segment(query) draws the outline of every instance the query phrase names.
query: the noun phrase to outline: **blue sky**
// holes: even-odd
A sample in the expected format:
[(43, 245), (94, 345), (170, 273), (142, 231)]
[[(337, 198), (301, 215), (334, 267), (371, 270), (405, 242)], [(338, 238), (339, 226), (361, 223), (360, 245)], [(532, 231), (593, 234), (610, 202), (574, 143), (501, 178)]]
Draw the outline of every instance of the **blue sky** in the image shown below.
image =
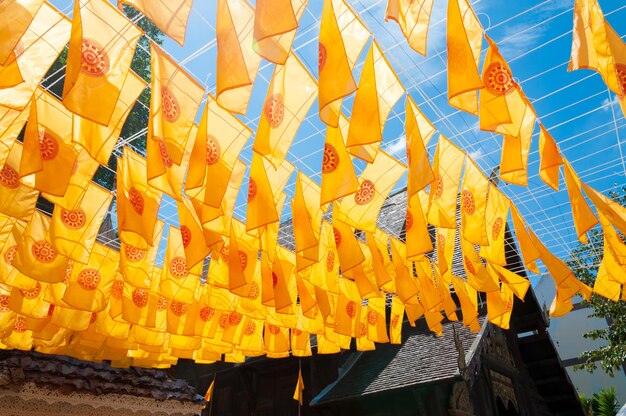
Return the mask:
[[(626, 148), (618, 143), (626, 137), (626, 122), (598, 74), (588, 70), (566, 72), (570, 53), (573, 0), (529, 0), (523, 1), (479, 0), (471, 2), (488, 35), (498, 43), (502, 54), (509, 62), (515, 77), (533, 103), (541, 121), (548, 129), (583, 181), (603, 192), (626, 184), (623, 154)], [(477, 117), (460, 113), (448, 105), (446, 91), (445, 17), (448, 0), (435, 0), (430, 26), (427, 55), (423, 57), (410, 49), (396, 24), (383, 21), (387, 0), (347, 0), (348, 4), (358, 13), (380, 45), (405, 88), (436, 128), (470, 154), (487, 175), (499, 164), (502, 141), (500, 136), (479, 131)], [(559, 192), (554, 192), (538, 179), (538, 128), (536, 128), (530, 155), (530, 183), (528, 188), (501, 183), (500, 187), (514, 202), (528, 223), (541, 239), (555, 254), (564, 259), (576, 241), (563, 177)], [(183, 48), (168, 38), (163, 45), (211, 94), (215, 92), (216, 47), (215, 42), (215, 0), (195, 0), (189, 21), (186, 42)], [(288, 158), (300, 170), (318, 181), (325, 130), (316, 113), (316, 101), (296, 137)], [(317, 73), (317, 40), (322, 0), (311, 0), (300, 23), (294, 49), (313, 75)], [(385, 127), (383, 147), (404, 163), (404, 98), (394, 108)], [(254, 131), (273, 69), (272, 64), (262, 61), (248, 113), (243, 119)], [(621, 0), (599, 0), (609, 21), (621, 36), (626, 37), (626, 6)], [(167, 200), (160, 215), (172, 223), (177, 223), (175, 207)], [(245, 218), (246, 177), (243, 184), (236, 210), (238, 218)], [(72, 0), (52, 0), (59, 9), (71, 14)], [(240, 157), (246, 162), (250, 161), (252, 138)], [(358, 80), (367, 45), (355, 69), (355, 79)], [(294, 174), (285, 189), (289, 195), (293, 194)], [(344, 110), (349, 116), (352, 98), (345, 100)], [(437, 141), (431, 140), (431, 154)], [(404, 186), (404, 177), (397, 186)]]

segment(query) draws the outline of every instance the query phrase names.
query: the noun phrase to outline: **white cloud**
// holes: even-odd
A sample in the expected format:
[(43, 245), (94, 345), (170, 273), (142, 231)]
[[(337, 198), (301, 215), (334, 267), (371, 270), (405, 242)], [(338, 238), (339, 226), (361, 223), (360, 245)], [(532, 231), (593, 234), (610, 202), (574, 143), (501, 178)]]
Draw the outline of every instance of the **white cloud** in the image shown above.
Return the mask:
[(604, 111), (610, 111), (612, 106), (619, 106), (619, 99), (616, 94), (615, 96), (613, 93), (611, 99), (607, 98), (605, 98), (602, 102), (602, 106)]
[(483, 150), (479, 148), (479, 149), (469, 152), (469, 155), (474, 162), (475, 160), (475, 162), (481, 159), (484, 155), (484, 154)]
[(386, 146), (385, 151), (396, 158), (403, 159), (406, 157), (406, 138), (404, 135), (391, 142)]

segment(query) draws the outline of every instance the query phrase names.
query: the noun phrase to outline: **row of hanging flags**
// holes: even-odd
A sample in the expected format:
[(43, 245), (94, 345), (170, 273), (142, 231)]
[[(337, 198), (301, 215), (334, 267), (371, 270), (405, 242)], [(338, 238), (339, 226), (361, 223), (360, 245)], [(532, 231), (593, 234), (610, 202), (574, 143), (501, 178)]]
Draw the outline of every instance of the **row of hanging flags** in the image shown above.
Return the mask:
[[(353, 68), (371, 34), (344, 0), (325, 0), (321, 17), (317, 81), (290, 49), (307, 0), (256, 0), (256, 11), (244, 0), (217, 0), (217, 90), (214, 98), (157, 45), (151, 42), (150, 113), (145, 157), (125, 147), (117, 164), (116, 198), (119, 251), (95, 241), (114, 195), (91, 181), (97, 167), (107, 163), (131, 108), (147, 84), (129, 68), (142, 31), (105, 0), (76, 0), (72, 22), (44, 0), (6, 0), (0, 3), (0, 242), (0, 340), (2, 348), (32, 349), (90, 360), (112, 360), (115, 365), (168, 366), (185, 357), (200, 362), (243, 361), (246, 356), (311, 355), (311, 334), (316, 336), (318, 353), (332, 353), (349, 348), (353, 337), (359, 350), (374, 350), (374, 343), (399, 343), (405, 314), (411, 324), (423, 315), (431, 331), (441, 334), (443, 319), (459, 320), (451, 287), (460, 303), (463, 324), (478, 331), (478, 292), (485, 292), (489, 321), (507, 329), (515, 296), (523, 300), (530, 282), (505, 268), (505, 227), (510, 214), (526, 268), (537, 274), (540, 259), (558, 288), (550, 313), (559, 317), (570, 310), (576, 293), (588, 298), (593, 291), (612, 300), (626, 297), (626, 247), (615, 230), (626, 233), (626, 209), (582, 183), (536, 114), (494, 42), (485, 33), (467, 0), (449, 0), (447, 21), (448, 89), (450, 105), (479, 117), (480, 129), (504, 135), (500, 179), (527, 187), (529, 146), (539, 123), (540, 178), (556, 191), (562, 165), (578, 239), (585, 244), (587, 232), (599, 222), (604, 232), (604, 257), (593, 289), (578, 281), (570, 269), (547, 249), (526, 224), (515, 206), (461, 149), (440, 134), (432, 165), (425, 149), (436, 130), (407, 94), (376, 41), (371, 40), (358, 85), (353, 76)], [(570, 69), (595, 68), (624, 104), (626, 85), (626, 45), (606, 22), (596, 0), (575, 0), (574, 38)], [(295, 251), (278, 245), (279, 218), (287, 198), (282, 190), (295, 168), (285, 157), (299, 126), (317, 97), (320, 117), (327, 126), (320, 185), (299, 171), (291, 204)], [(406, 242), (389, 235), (375, 226), (381, 206), (407, 167), (379, 148), (388, 112), (402, 96), (406, 96), (406, 145), (408, 165), (408, 205), (406, 215)], [(245, 114), (261, 58), (276, 63), (255, 136), (249, 177), (245, 223), (232, 216), (247, 165), (238, 156), (253, 133), (235, 114)], [(122, 0), (141, 12), (181, 45), (192, 0)], [(397, 21), (411, 46), (423, 55), (432, 0), (389, 0), (387, 17)], [(38, 86), (69, 41), (62, 101)], [(157, 216), (164, 192), (177, 201), (180, 227), (164, 224)], [(456, 238), (459, 234), (466, 280), (451, 273)], [(163, 267), (155, 265), (164, 227), (169, 227)], [(51, 216), (34, 209), (40, 194), (55, 205)], [(342, 113), (342, 98), (355, 93), (350, 118)], [(353, 157), (369, 162), (359, 177), (354, 171)], [(480, 73), (479, 62), (484, 37), (489, 48)], [(207, 100), (198, 126), (193, 122), (203, 100)], [(434, 244), (428, 232), (429, 224), (437, 228)], [(332, 202), (332, 222), (323, 217)], [(458, 205), (461, 212), (460, 230), (455, 217)], [(582, 194), (595, 204), (597, 217)], [(16, 140), (25, 125), (23, 141)]]

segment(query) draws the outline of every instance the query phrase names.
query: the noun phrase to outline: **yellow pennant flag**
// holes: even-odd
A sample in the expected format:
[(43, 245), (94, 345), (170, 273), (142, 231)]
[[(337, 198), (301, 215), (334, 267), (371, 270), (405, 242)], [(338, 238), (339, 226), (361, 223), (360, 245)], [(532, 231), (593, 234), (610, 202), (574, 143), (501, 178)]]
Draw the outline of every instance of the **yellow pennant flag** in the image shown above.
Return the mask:
[[(298, 171), (296, 182), (296, 188), (294, 196), (292, 200), (292, 216), (295, 245), (295, 250), (302, 258), (303, 265), (310, 265), (319, 261), (319, 254), (318, 249), (320, 242), (320, 225), (322, 220), (323, 210), (319, 208), (320, 187), (313, 181), (305, 175)], [(300, 271), (303, 268), (297, 267)]]
[(196, 290), (200, 282), (200, 276), (202, 273), (202, 262), (193, 266), (189, 265), (185, 256), (183, 235), (179, 229), (170, 225), (169, 232), (168, 241), (164, 265), (162, 271), (159, 287), (159, 294), (171, 300), (177, 300), (188, 305), (193, 302)]
[(106, 308), (110, 291), (117, 274), (119, 263), (119, 253), (105, 246), (96, 243), (92, 249), (87, 263), (83, 264), (79, 263), (75, 263), (72, 269), (63, 298), (64, 302), (71, 307), (82, 310), (95, 312), (100, 311)]
[(102, 125), (94, 122), (75, 114), (73, 116), (72, 141), (79, 144), (88, 152), (90, 156), (100, 164), (106, 166), (119, 136), (126, 119), (139, 96), (146, 87), (146, 83), (136, 74), (131, 70), (121, 88), (120, 94), (110, 119), (108, 125)]
[(426, 146), (435, 133), (435, 129), (431, 122), (426, 118), (411, 98), (407, 93), (406, 102), (405, 122), (406, 138), (406, 151), (408, 166), (408, 173), (407, 190), (409, 197), (421, 190), (434, 181), (435, 177), (426, 150)]
[[(17, 47), (19, 56), (15, 56), (18, 68), (24, 81), (10, 88), (0, 89), (0, 105), (14, 109), (20, 110), (27, 106), (31, 98), (44, 76), (65, 47), (70, 38), (71, 24), (65, 15), (45, 1), (35, 15), (27, 29), (19, 39)], [(7, 7), (13, 11), (19, 10), (14, 1), (2, 2), (1, 9)], [(4, 11), (1, 25), (6, 24), (15, 24)], [(10, 33), (8, 38), (4, 37), (5, 31), (0, 28), (0, 42), (8, 41), (10, 43)]]
[(182, 201), (177, 202), (178, 213), (180, 225), (180, 231), (187, 265), (190, 268), (203, 261), (209, 253), (212, 246), (222, 243), (222, 239), (219, 234), (212, 231), (204, 232), (201, 224), (190, 201), (186, 197)]
[(434, 1), (435, 0), (389, 0), (387, 5), (385, 21), (391, 19), (397, 22), (402, 32), (406, 38), (411, 48), (422, 55), (426, 57), (426, 47), (429, 23)]
[(489, 44), (489, 49), (486, 56), (482, 75), (484, 86), (480, 94), (479, 118), (481, 130), (490, 131), (513, 136), (518, 136), (524, 116), (526, 104), (519, 86), (514, 79), (509, 66), (505, 60), (500, 54), (497, 46), (489, 37), (485, 36)]
[(112, 200), (112, 196), (110, 192), (93, 183), (89, 183), (84, 197), (79, 207), (70, 211), (60, 206), (56, 206), (53, 213), (50, 231), (50, 239), (57, 251), (61, 254), (75, 261), (84, 263), (88, 261), (98, 233)]
[(356, 338), (360, 336), (360, 322), (363, 311), (363, 307), (361, 301), (355, 282), (347, 279), (340, 279), (340, 292), (337, 300), (335, 316), (335, 324), (334, 331), (338, 334)]
[[(622, 265), (626, 263), (626, 246), (606, 217), (599, 212), (599, 216), (604, 235), (604, 250), (610, 250), (612, 255), (616, 262)], [(626, 277), (622, 274), (615, 280), (622, 284), (626, 284)]]
[(204, 89), (155, 43), (151, 41), (151, 87), (150, 116), (147, 140), (153, 140), (164, 145), (164, 153), (170, 158), (173, 164), (181, 164), (196, 115), (204, 94)]
[(516, 235), (520, 249), (526, 268), (534, 273), (539, 274), (539, 271), (535, 263), (536, 260), (540, 258), (541, 254), (534, 243), (534, 236), (532, 230), (527, 229), (523, 219), (517, 210), (516, 206), (511, 204), (511, 212)]
[(598, 223), (598, 220), (584, 198), (581, 188), (581, 182), (573, 169), (567, 160), (563, 156), (565, 179), (568, 191), (574, 224), (578, 238), (581, 243), (586, 244), (587, 240), (586, 233)]
[(255, 277), (259, 271), (257, 267), (259, 246), (257, 235), (248, 233), (244, 224), (236, 219), (231, 222), (231, 233), (229, 241), (229, 246), (225, 246), (222, 250), (222, 255), (228, 265), (228, 287), (231, 292), (241, 296), (249, 296), (250, 292), (250, 287)]
[(75, 2), (69, 50), (67, 60), (67, 66), (63, 92), (63, 104), (72, 112), (101, 125), (109, 125), (123, 86), (128, 75), (136, 46), (142, 33), (140, 29), (127, 19), (107, 1), (99, 0), (81, 0)]
[(18, 85), (24, 81), (20, 70), (17, 61), (19, 53), (20, 54), (24, 51), (19, 49), (16, 53), (15, 50), (13, 54), (9, 59), (6, 64), (0, 64), (0, 89), (9, 88)]
[[(335, 246), (337, 250), (339, 263), (341, 267), (342, 273), (344, 273), (364, 262), (365, 258), (359, 244), (354, 235), (354, 230), (351, 226), (337, 218), (333, 214), (333, 234), (335, 242)], [(335, 214), (336, 210), (332, 213)]]
[(576, 0), (574, 4), (574, 14), (572, 46), (568, 71), (586, 68), (597, 71), (602, 77), (607, 87), (619, 95), (624, 95), (626, 91), (622, 91), (622, 86), (612, 49), (613, 44), (610, 40), (609, 32), (613, 30), (605, 19), (598, 0)]
[(620, 36), (605, 20), (606, 29), (609, 42), (615, 63), (615, 69), (619, 86), (621, 87), (621, 90), (614, 91), (618, 94), (620, 105), (625, 118), (626, 116), (626, 43)]
[(367, 328), (367, 338), (371, 341), (379, 343), (389, 343), (389, 337), (387, 333), (386, 316), (386, 297), (371, 297), (368, 301), (366, 316)]
[(30, 222), (29, 222), (24, 231), (21, 242), (19, 242), (13, 264), (15, 268), (25, 275), (42, 282), (54, 283), (63, 282), (65, 278), (68, 265), (68, 259), (57, 252), (51, 242), (49, 236), (50, 218), (39, 212), (35, 211)]
[(446, 277), (452, 273), (452, 263), (454, 255), (455, 247), (456, 229), (444, 228), (436, 228), (436, 242), (437, 264), (439, 274)]
[(597, 210), (603, 214), (610, 222), (614, 226), (626, 235), (626, 208), (625, 208), (617, 202), (607, 197), (601, 193), (582, 182), (582, 186), (586, 194), (594, 204)]
[(33, 214), (39, 194), (39, 192), (20, 183), (19, 176), (20, 163), (24, 152), (22, 144), (16, 141), (13, 145), (3, 166), (0, 170), (0, 213), (7, 215), (16, 219), (28, 221)]
[(32, 21), (44, 2), (43, 0), (10, 0), (0, 4), (0, 13), (3, 17), (3, 21), (0, 25), (0, 64), (4, 64), (10, 60), (22, 37), (30, 25)]
[(123, 4), (130, 5), (137, 9), (150, 20), (165, 34), (176, 41), (179, 45), (183, 46), (185, 38), (187, 22), (192, 6), (192, 0), (177, 0), (173, 1), (169, 0), (118, 0), (117, 4), (119, 9), (123, 10)]
[(438, 227), (451, 228), (456, 228), (456, 204), (458, 191), (465, 154), (455, 145), (442, 135), (440, 135), (434, 162), (433, 171), (435, 175), (435, 179), (431, 185), (430, 190), (430, 194), (428, 216), (428, 222)]
[[(162, 140), (152, 140), (148, 139), (146, 145), (147, 176), (149, 185), (155, 190), (160, 191), (168, 195), (177, 200), (182, 199), (184, 177), (188, 167), (192, 142), (188, 140), (180, 164), (174, 163), (167, 150), (166, 146)], [(194, 125), (189, 136), (195, 136), (198, 128)]]
[(338, 253), (334, 241), (334, 235), (332, 225), (326, 221), (322, 221), (319, 242), (319, 261), (313, 265), (311, 269), (310, 280), (315, 286), (325, 291), (329, 291), (334, 293), (338, 292), (337, 282), (339, 277), (339, 262)]
[(448, 83), (448, 99), (451, 106), (478, 116), (478, 90), (484, 87), (478, 68), (484, 31), (468, 0), (450, 0), (448, 4), (447, 17), (447, 27), (446, 31), (447, 39)]
[(379, 288), (387, 292), (395, 292), (394, 282), (395, 280), (395, 271), (393, 267), (393, 264), (389, 256), (388, 246), (389, 236), (384, 231), (377, 229), (375, 233), (366, 233), (366, 239), (372, 260), (373, 270), (378, 288)]
[(483, 292), (491, 292), (499, 290), (499, 285), (497, 280), (493, 276), (489, 274), (483, 265), (475, 249), (474, 244), (461, 237), (461, 247), (463, 255), (463, 262), (468, 282), (475, 290)]
[(240, 163), (237, 158), (252, 133), (250, 129), (236, 117), (226, 110), (220, 107), (213, 97), (209, 96), (200, 123), (191, 153), (188, 173), (185, 182), (185, 192), (193, 199), (201, 201), (211, 207), (219, 208), (227, 192), (235, 164)]
[(415, 279), (413, 278), (412, 265), (413, 264), (406, 261), (406, 248), (404, 244), (395, 238), (391, 237), (391, 255), (395, 271), (396, 278), (395, 282), (396, 292), (401, 301), (405, 304), (410, 303), (415, 303), (419, 291)]
[(503, 283), (509, 287), (516, 297), (523, 301), (528, 290), (530, 286), (530, 281), (520, 275), (500, 266), (492, 264), (487, 264), (487, 270), (491, 273), (496, 273), (498, 277)]
[(120, 249), (120, 271), (124, 279), (124, 281), (135, 287), (143, 289), (149, 289), (152, 283), (151, 280), (161, 238), (164, 225), (163, 221), (157, 221), (153, 240), (146, 250), (133, 246), (122, 241)]
[(351, 72), (370, 35), (365, 26), (343, 0), (324, 0), (320, 26), (318, 61), (319, 98), (319, 111), (320, 119), (329, 126), (338, 127), (342, 99), (358, 89)]
[(426, 218), (427, 214), (429, 196), (426, 192), (422, 190), (410, 197), (407, 206), (407, 210), (405, 222), (407, 260), (415, 260), (421, 257), (425, 254), (432, 251), (433, 247)]
[(563, 163), (558, 146), (552, 137), (544, 127), (540, 123), (539, 147), (540, 161), (540, 170), (539, 175), (546, 185), (557, 191), (559, 187), (559, 173), (560, 167)]
[(52, 95), (42, 89), (38, 89), (35, 95), (24, 137), (23, 157), (20, 166), (20, 176), (23, 183), (33, 188), (49, 194), (62, 197), (66, 191), (78, 157), (78, 151), (75, 145), (71, 142), (72, 128), (72, 114)]
[(488, 244), (480, 247), (479, 254), (490, 263), (502, 266), (506, 266), (505, 233), (510, 204), (509, 200), (493, 183), (489, 188), (485, 214), (486, 222), (486, 235), (488, 240)]
[(359, 181), (355, 171), (352, 159), (346, 150), (341, 129), (333, 127), (327, 127), (325, 144), (323, 153), (320, 205), (324, 205), (340, 198), (354, 193), (359, 187)]
[(456, 276), (452, 275), (452, 282), (460, 304), (462, 312), (464, 326), (468, 326), (473, 333), (479, 330), (478, 313), (477, 308), (478, 304), (476, 291), (463, 280)]
[(117, 205), (118, 225), (121, 241), (141, 249), (145, 249), (152, 243), (162, 194), (149, 187), (146, 175), (146, 160), (125, 146), (122, 159), (118, 159), (117, 184)]
[(30, 106), (28, 106), (22, 110), (16, 110), (6, 107), (0, 107), (0, 164), (3, 166), (13, 145), (20, 134), (30, 114)]
[(528, 186), (528, 157), (534, 129), (537, 117), (534, 110), (528, 102), (518, 137), (512, 136), (504, 135), (502, 153), (500, 165), (500, 178), (505, 181), (514, 184), (522, 186)]
[(253, 150), (267, 158), (277, 168), (284, 160), (295, 136), (299, 128), (317, 95), (317, 84), (311, 75), (306, 69), (296, 55), (291, 53), (284, 64), (276, 66), (267, 92), (256, 135)]
[(354, 195), (343, 199), (339, 205), (338, 215), (341, 220), (361, 230), (375, 232), (378, 214), (384, 202), (396, 183), (406, 170), (405, 166), (383, 151), (380, 151), (374, 162), (368, 165), (362, 173), (359, 181), (360, 185)]
[(392, 297), (389, 328), (390, 336), (390, 340), (391, 344), (401, 344), (401, 334), (405, 308), (403, 302), (396, 296)]
[(91, 180), (99, 166), (98, 162), (89, 155), (84, 148), (78, 154), (75, 164), (72, 168), (67, 188), (63, 196), (58, 196), (47, 193), (43, 193), (44, 197), (56, 205), (69, 209), (73, 209), (80, 204), (84, 196), (86, 189), (85, 184)]
[(235, 113), (244, 114), (246, 113), (255, 78), (258, 70), (261, 58), (253, 49), (254, 10), (246, 0), (217, 0), (216, 31), (217, 48), (216, 89), (217, 102), (224, 108)]
[(347, 149), (353, 155), (370, 163), (374, 161), (381, 141), (385, 123), (392, 108), (405, 91), (386, 58), (375, 40), (372, 43), (364, 64), (353, 106), (347, 138)]
[(280, 215), (276, 208), (279, 198), (286, 183), (294, 170), (294, 165), (287, 161), (277, 168), (273, 168), (263, 157), (254, 152), (252, 159), (248, 189), (247, 201), (246, 224), (247, 230), (253, 230), (265, 225), (279, 221)]
[(486, 227), (486, 215), (485, 217), (487, 193), (489, 186), (489, 181), (472, 160), (468, 158), (465, 168), (460, 199), (461, 223), (461, 234), (466, 240), (471, 242), (480, 246), (486, 246), (489, 242)]
[(257, 0), (255, 5), (254, 34), (255, 49), (260, 56), (269, 61), (283, 66), (289, 55), (295, 36), (299, 21), (305, 10), (308, 0)]
[(618, 264), (611, 251), (605, 248), (603, 258), (600, 265), (594, 282), (593, 291), (602, 296), (615, 302), (617, 302), (620, 298), (622, 286), (619, 281), (624, 279), (619, 279), (623, 274), (622, 270), (623, 270), (622, 266)]

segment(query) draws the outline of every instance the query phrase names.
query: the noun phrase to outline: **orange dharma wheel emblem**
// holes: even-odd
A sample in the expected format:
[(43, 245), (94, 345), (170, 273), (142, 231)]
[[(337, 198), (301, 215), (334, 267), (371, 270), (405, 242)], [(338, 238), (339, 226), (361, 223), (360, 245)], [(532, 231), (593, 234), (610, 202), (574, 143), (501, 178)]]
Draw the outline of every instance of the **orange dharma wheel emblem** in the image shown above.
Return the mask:
[(295, 327), (292, 331), (294, 336), (299, 336), (303, 333), (302, 332), (300, 329), (296, 328)]
[(39, 282), (36, 282), (35, 286), (33, 289), (27, 290), (21, 289), (20, 292), (23, 297), (27, 299), (34, 299), (38, 297), (41, 291), (41, 286)]
[(0, 295), (0, 312), (7, 312), (10, 310), (9, 307), (9, 296), (7, 295)]
[(94, 312), (91, 314), (90, 321), (89, 323), (92, 324), (96, 322), (98, 317), (98, 314), (95, 312)]
[(497, 217), (494, 221), (493, 225), (492, 226), (492, 239), (495, 240), (498, 238), (503, 227), (503, 220), (501, 217)]
[(12, 245), (14, 246), (10, 246), (5, 252), (4, 255), (4, 259), (7, 264), (11, 266), (12, 266), (16, 255), (17, 249), (17, 245)]
[(475, 203), (473, 195), (471, 191), (467, 190), (463, 190), (461, 196), (461, 207), (463, 211), (464, 212), (469, 215), (473, 214), (475, 211)]
[(357, 306), (355, 302), (353, 301), (349, 301), (346, 305), (346, 313), (350, 318), (354, 318), (356, 315), (357, 310)]
[(215, 310), (212, 308), (208, 306), (204, 306), (199, 312), (199, 316), (201, 320), (201, 321), (206, 322), (212, 319), (215, 314)]
[(229, 253), (230, 251), (229, 246), (223, 246), (220, 252), (220, 256), (222, 260), (223, 261), (228, 264), (229, 262)]
[(56, 252), (50, 243), (44, 240), (41, 240), (34, 243), (31, 248), (31, 251), (37, 260), (43, 263), (49, 263), (55, 260), (57, 256)]
[(189, 246), (190, 242), (191, 242), (192, 236), (190, 229), (185, 225), (181, 225), (180, 229), (183, 245), (185, 248)]
[(220, 316), (219, 323), (219, 327), (223, 329), (226, 329), (229, 325), (229, 313), (222, 313)]
[(271, 335), (277, 335), (281, 333), (280, 327), (272, 324), (269, 324), (267, 328)]
[(165, 144), (163, 140), (157, 138), (157, 139), (154, 140), (156, 141), (159, 148), (160, 155), (163, 163), (167, 168), (172, 167), (173, 163), (173, 161), (169, 155)]
[(228, 317), (228, 319), (229, 325), (234, 326), (239, 325), (243, 317), (244, 316), (240, 313), (235, 311), (231, 311)]
[(474, 275), (476, 274), (476, 270), (473, 264), (470, 259), (466, 256), (464, 256), (464, 262), (467, 270), (470, 274)]
[(626, 64), (616, 63), (615, 66), (617, 78), (622, 91), (622, 95), (626, 95)]
[(84, 269), (80, 272), (77, 280), (80, 286), (87, 290), (95, 290), (97, 287), (101, 279), (100, 274), (97, 270), (90, 268)]
[(110, 65), (109, 58), (102, 46), (92, 39), (84, 38), (82, 39), (81, 58), (81, 71), (87, 75), (94, 77), (100, 77), (104, 76), (108, 73)]
[(327, 50), (324, 44), (320, 42), (318, 45), (318, 70), (321, 72), (325, 66), (327, 59)]
[(158, 311), (162, 311), (166, 310), (168, 305), (168, 301), (166, 297), (160, 296), (157, 301), (157, 309)]
[(162, 111), (163, 117), (169, 122), (175, 122), (180, 114), (180, 107), (178, 102), (175, 96), (171, 90), (166, 86), (162, 86), (161, 89)]
[(18, 316), (15, 321), (13, 330), (17, 333), (22, 333), (26, 331), (25, 318), (21, 316)]
[(247, 200), (249, 202), (253, 201), (257, 194), (257, 187), (256, 183), (253, 178), (250, 178), (249, 181)]
[(144, 201), (143, 197), (139, 191), (133, 187), (128, 190), (129, 201), (131, 205), (137, 214), (142, 215), (144, 208)]
[(443, 249), (445, 245), (445, 239), (444, 235), (439, 232), (437, 234), (437, 244), (439, 249)]
[(244, 332), (245, 335), (249, 336), (254, 334), (256, 330), (256, 325), (254, 321), (249, 321), (246, 325)]
[(141, 260), (145, 257), (146, 251), (138, 248), (131, 245), (124, 244), (124, 253), (127, 260), (131, 262), (137, 262)]
[(359, 205), (363, 205), (367, 204), (373, 200), (375, 195), (375, 184), (371, 180), (365, 179), (361, 184), (359, 188), (355, 194), (355, 202)]
[(276, 273), (274, 272), (272, 272), (272, 284), (275, 288), (278, 283), (278, 277)]
[(186, 313), (187, 305), (184, 303), (176, 300), (172, 300), (170, 304), (170, 309), (174, 315), (178, 316), (179, 317), (185, 314)]
[(146, 289), (140, 288), (136, 288), (133, 290), (132, 297), (133, 302), (138, 308), (142, 308), (145, 307), (148, 303), (148, 293)]
[(57, 137), (51, 132), (43, 128), (43, 134), (40, 134), (39, 141), (39, 146), (40, 154), (42, 161), (47, 161), (54, 160), (58, 154), (59, 150), (59, 145)]
[(506, 95), (513, 91), (517, 87), (509, 69), (500, 62), (493, 62), (487, 69), (485, 76), (485, 86), (493, 95)]
[(329, 143), (325, 143), (324, 148), (322, 166), (322, 173), (327, 174), (325, 173), (330, 173), (334, 172), (337, 168), (339, 164), (340, 158), (339, 160), (339, 155), (336, 149)]
[(341, 243), (342, 239), (341, 232), (335, 227), (333, 227), (333, 234), (336, 247), (339, 247)]
[(407, 211), (406, 213), (405, 226), (406, 231), (409, 231), (411, 228), (413, 224), (413, 217), (410, 211)]
[(326, 268), (328, 272), (330, 272), (334, 269), (335, 259), (335, 254), (333, 251), (329, 251), (326, 257)]
[(438, 177), (436, 182), (436, 186), (435, 191), (433, 197), (435, 198), (439, 198), (443, 194), (444, 186), (443, 181), (441, 177)]
[(0, 183), (4, 186), (10, 189), (16, 189), (19, 185), (19, 177), (17, 172), (14, 168), (9, 165), (5, 163), (5, 164), (0, 171)]
[(169, 268), (170, 272), (174, 277), (179, 278), (183, 278), (187, 277), (189, 273), (188, 270), (185, 258), (177, 256), (171, 260)]
[(63, 224), (67, 227), (71, 229), (80, 229), (85, 225), (86, 221), (86, 215), (82, 209), (79, 208), (75, 210), (71, 210), (61, 209), (61, 220)]
[(248, 299), (253, 300), (257, 299), (260, 293), (260, 290), (258, 285), (256, 282), (252, 282), (250, 286), (250, 290), (248, 295)]
[(360, 323), (360, 335), (361, 337), (366, 336), (368, 332), (367, 330), (367, 326), (364, 322)]
[(373, 310), (369, 310), (367, 314), (367, 320), (368, 324), (372, 325), (376, 325), (378, 318), (378, 314), (377, 312)]
[(267, 99), (264, 105), (264, 114), (269, 123), (271, 128), (278, 128), (284, 119), (284, 100), (282, 94), (278, 93), (274, 94)]
[(221, 155), (221, 151), (218, 140), (212, 135), (207, 135), (206, 157), (206, 161), (207, 165), (213, 165), (217, 163), (220, 159)]
[(393, 314), (390, 321), (390, 325), (393, 329), (394, 328), (398, 325), (399, 321), (400, 318), (398, 314)]
[(123, 295), (124, 283), (124, 281), (119, 280), (115, 280), (113, 283), (111, 291), (111, 296), (116, 299), (121, 299)]
[(246, 269), (248, 261), (248, 257), (246, 253), (240, 250), (238, 252), (239, 260), (240, 258), (241, 269), (244, 270)]

